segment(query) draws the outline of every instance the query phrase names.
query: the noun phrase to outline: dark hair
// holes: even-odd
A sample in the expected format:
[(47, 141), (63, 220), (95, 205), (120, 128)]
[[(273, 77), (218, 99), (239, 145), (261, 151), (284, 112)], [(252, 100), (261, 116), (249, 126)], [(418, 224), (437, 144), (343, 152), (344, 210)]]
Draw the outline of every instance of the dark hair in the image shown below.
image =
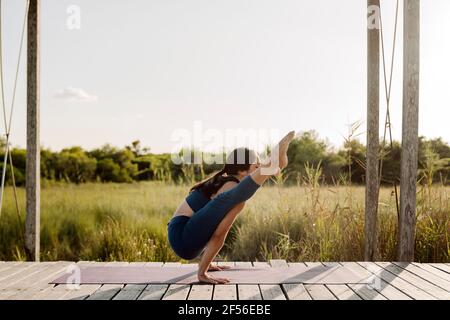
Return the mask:
[(241, 171), (245, 171), (249, 170), (251, 164), (256, 163), (257, 159), (257, 155), (254, 151), (247, 148), (237, 148), (232, 151), (227, 157), (226, 162), (224, 166), (221, 170), (209, 177), (204, 180), (199, 182), (192, 187), (189, 191), (199, 190), (203, 192), (207, 197), (210, 197), (218, 191), (226, 182), (231, 181), (239, 182), (239, 180), (232, 176), (237, 174)]

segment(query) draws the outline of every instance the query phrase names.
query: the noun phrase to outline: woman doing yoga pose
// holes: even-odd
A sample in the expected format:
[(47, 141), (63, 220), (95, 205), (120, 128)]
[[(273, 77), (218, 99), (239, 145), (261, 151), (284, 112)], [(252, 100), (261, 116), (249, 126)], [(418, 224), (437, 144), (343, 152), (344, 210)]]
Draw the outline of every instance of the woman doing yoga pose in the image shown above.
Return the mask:
[(250, 199), (259, 188), (271, 175), (279, 173), (288, 164), (287, 151), (289, 144), (296, 134), (292, 131), (286, 135), (272, 151), (269, 163), (262, 165), (256, 152), (245, 148), (236, 149), (228, 155), (223, 169), (210, 178), (198, 183), (192, 187), (189, 194), (178, 207), (168, 225), (168, 237), (170, 245), (176, 254), (183, 259), (190, 260), (202, 255), (199, 265), (198, 274), (198, 281), (215, 284), (229, 283), (228, 279), (214, 277), (206, 272), (226, 269), (226, 267), (215, 267), (210, 264), (223, 246), (227, 235), (238, 214), (244, 207), (246, 200)]

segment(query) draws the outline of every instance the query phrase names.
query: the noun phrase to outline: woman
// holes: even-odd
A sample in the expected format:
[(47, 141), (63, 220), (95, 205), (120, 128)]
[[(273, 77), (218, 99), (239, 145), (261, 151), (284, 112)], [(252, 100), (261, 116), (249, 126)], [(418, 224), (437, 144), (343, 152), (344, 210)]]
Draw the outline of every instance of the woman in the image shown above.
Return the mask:
[(213, 277), (206, 272), (226, 269), (222, 267), (213, 267), (211, 263), (224, 244), (227, 235), (238, 214), (244, 207), (245, 201), (249, 199), (270, 176), (277, 173), (287, 165), (287, 149), (295, 134), (293, 131), (286, 135), (272, 151), (269, 163), (264, 165), (260, 165), (258, 156), (254, 151), (244, 148), (236, 149), (228, 156), (223, 169), (211, 177), (193, 186), (189, 194), (177, 209), (168, 225), (168, 236), (170, 244), (175, 253), (183, 259), (190, 260), (202, 254), (198, 270), (198, 278), (200, 282), (219, 284), (229, 283), (229, 279)]

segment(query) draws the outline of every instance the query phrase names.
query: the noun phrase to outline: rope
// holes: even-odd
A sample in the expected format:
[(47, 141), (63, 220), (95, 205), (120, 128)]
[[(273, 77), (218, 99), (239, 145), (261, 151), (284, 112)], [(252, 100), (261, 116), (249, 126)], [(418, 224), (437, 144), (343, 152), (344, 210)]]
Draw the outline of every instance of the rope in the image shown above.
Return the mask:
[[(14, 195), (16, 210), (18, 218), (18, 222), (21, 230), (20, 234), (24, 242), (22, 243), (25, 243), (25, 227), (21, 217), (20, 209), (18, 200), (16, 184), (15, 179), (13, 162), (12, 161), (12, 155), (10, 151), (9, 156), (11, 167), (10, 165), (11, 171), (12, 179)], [(1, 207), (0, 209), (0, 214), (1, 212)]]
[(27, 0), (24, 18), (22, 27), (22, 31), (17, 62), (14, 82), (9, 121), (9, 124), (7, 120), (4, 90), (3, 68), (2, 23), (1, 17), (2, 15), (2, 4), (0, 0), (0, 73), (1, 91), (2, 105), (4, 120), (6, 141), (3, 165), (1, 186), (0, 199), (0, 215), (1, 217), (4, 194), (4, 190), (7, 166), (8, 156), (9, 155), (14, 193), (16, 208), (17, 213), (20, 225), (22, 225), (17, 193), (17, 189), (15, 181), (14, 168), (11, 154), (9, 151), (10, 137), (15, 100), (19, 72), (22, 52), (27, 19), (29, 8), (29, 0)]
[[(390, 148), (391, 152), (393, 149), (393, 145), (391, 125), (390, 116), (390, 99), (391, 95), (392, 81), (394, 66), (396, 44), (397, 32), (398, 20), (399, 4), (399, 0), (397, 0), (396, 5), (395, 24), (394, 28), (393, 41), (391, 61), (391, 66), (389, 80), (389, 85), (387, 78), (386, 64), (384, 42), (384, 36), (382, 20), (381, 9), (380, 10), (380, 28), (381, 34), (382, 56), (383, 63), (384, 81), (387, 108), (386, 113), (383, 140), (381, 148), (383, 149), (386, 142), (386, 134), (387, 128), (389, 128)], [(400, 213), (398, 199), (397, 184), (394, 178), (393, 184), (394, 188), (396, 205), (397, 215), (399, 220)], [(383, 158), (384, 154), (381, 149), (380, 155), (379, 174), (379, 189), (381, 185), (383, 162)]]

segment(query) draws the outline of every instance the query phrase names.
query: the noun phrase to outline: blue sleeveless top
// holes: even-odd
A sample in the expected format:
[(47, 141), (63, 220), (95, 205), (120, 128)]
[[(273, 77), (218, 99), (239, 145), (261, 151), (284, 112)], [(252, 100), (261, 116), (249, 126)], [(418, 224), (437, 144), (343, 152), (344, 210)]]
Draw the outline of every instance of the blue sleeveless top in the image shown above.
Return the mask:
[[(194, 212), (196, 212), (205, 206), (211, 199), (202, 192), (201, 188), (197, 189), (196, 189), (189, 193), (190, 194), (186, 197), (186, 201), (190, 207)], [(228, 177), (223, 177), (225, 181), (226, 182), (233, 181), (239, 183), (238, 179), (232, 176), (226, 176)]]
[(200, 189), (196, 189), (189, 193), (190, 194), (186, 197), (186, 201), (191, 209), (195, 212), (196, 212), (205, 206), (211, 199), (206, 196)]

